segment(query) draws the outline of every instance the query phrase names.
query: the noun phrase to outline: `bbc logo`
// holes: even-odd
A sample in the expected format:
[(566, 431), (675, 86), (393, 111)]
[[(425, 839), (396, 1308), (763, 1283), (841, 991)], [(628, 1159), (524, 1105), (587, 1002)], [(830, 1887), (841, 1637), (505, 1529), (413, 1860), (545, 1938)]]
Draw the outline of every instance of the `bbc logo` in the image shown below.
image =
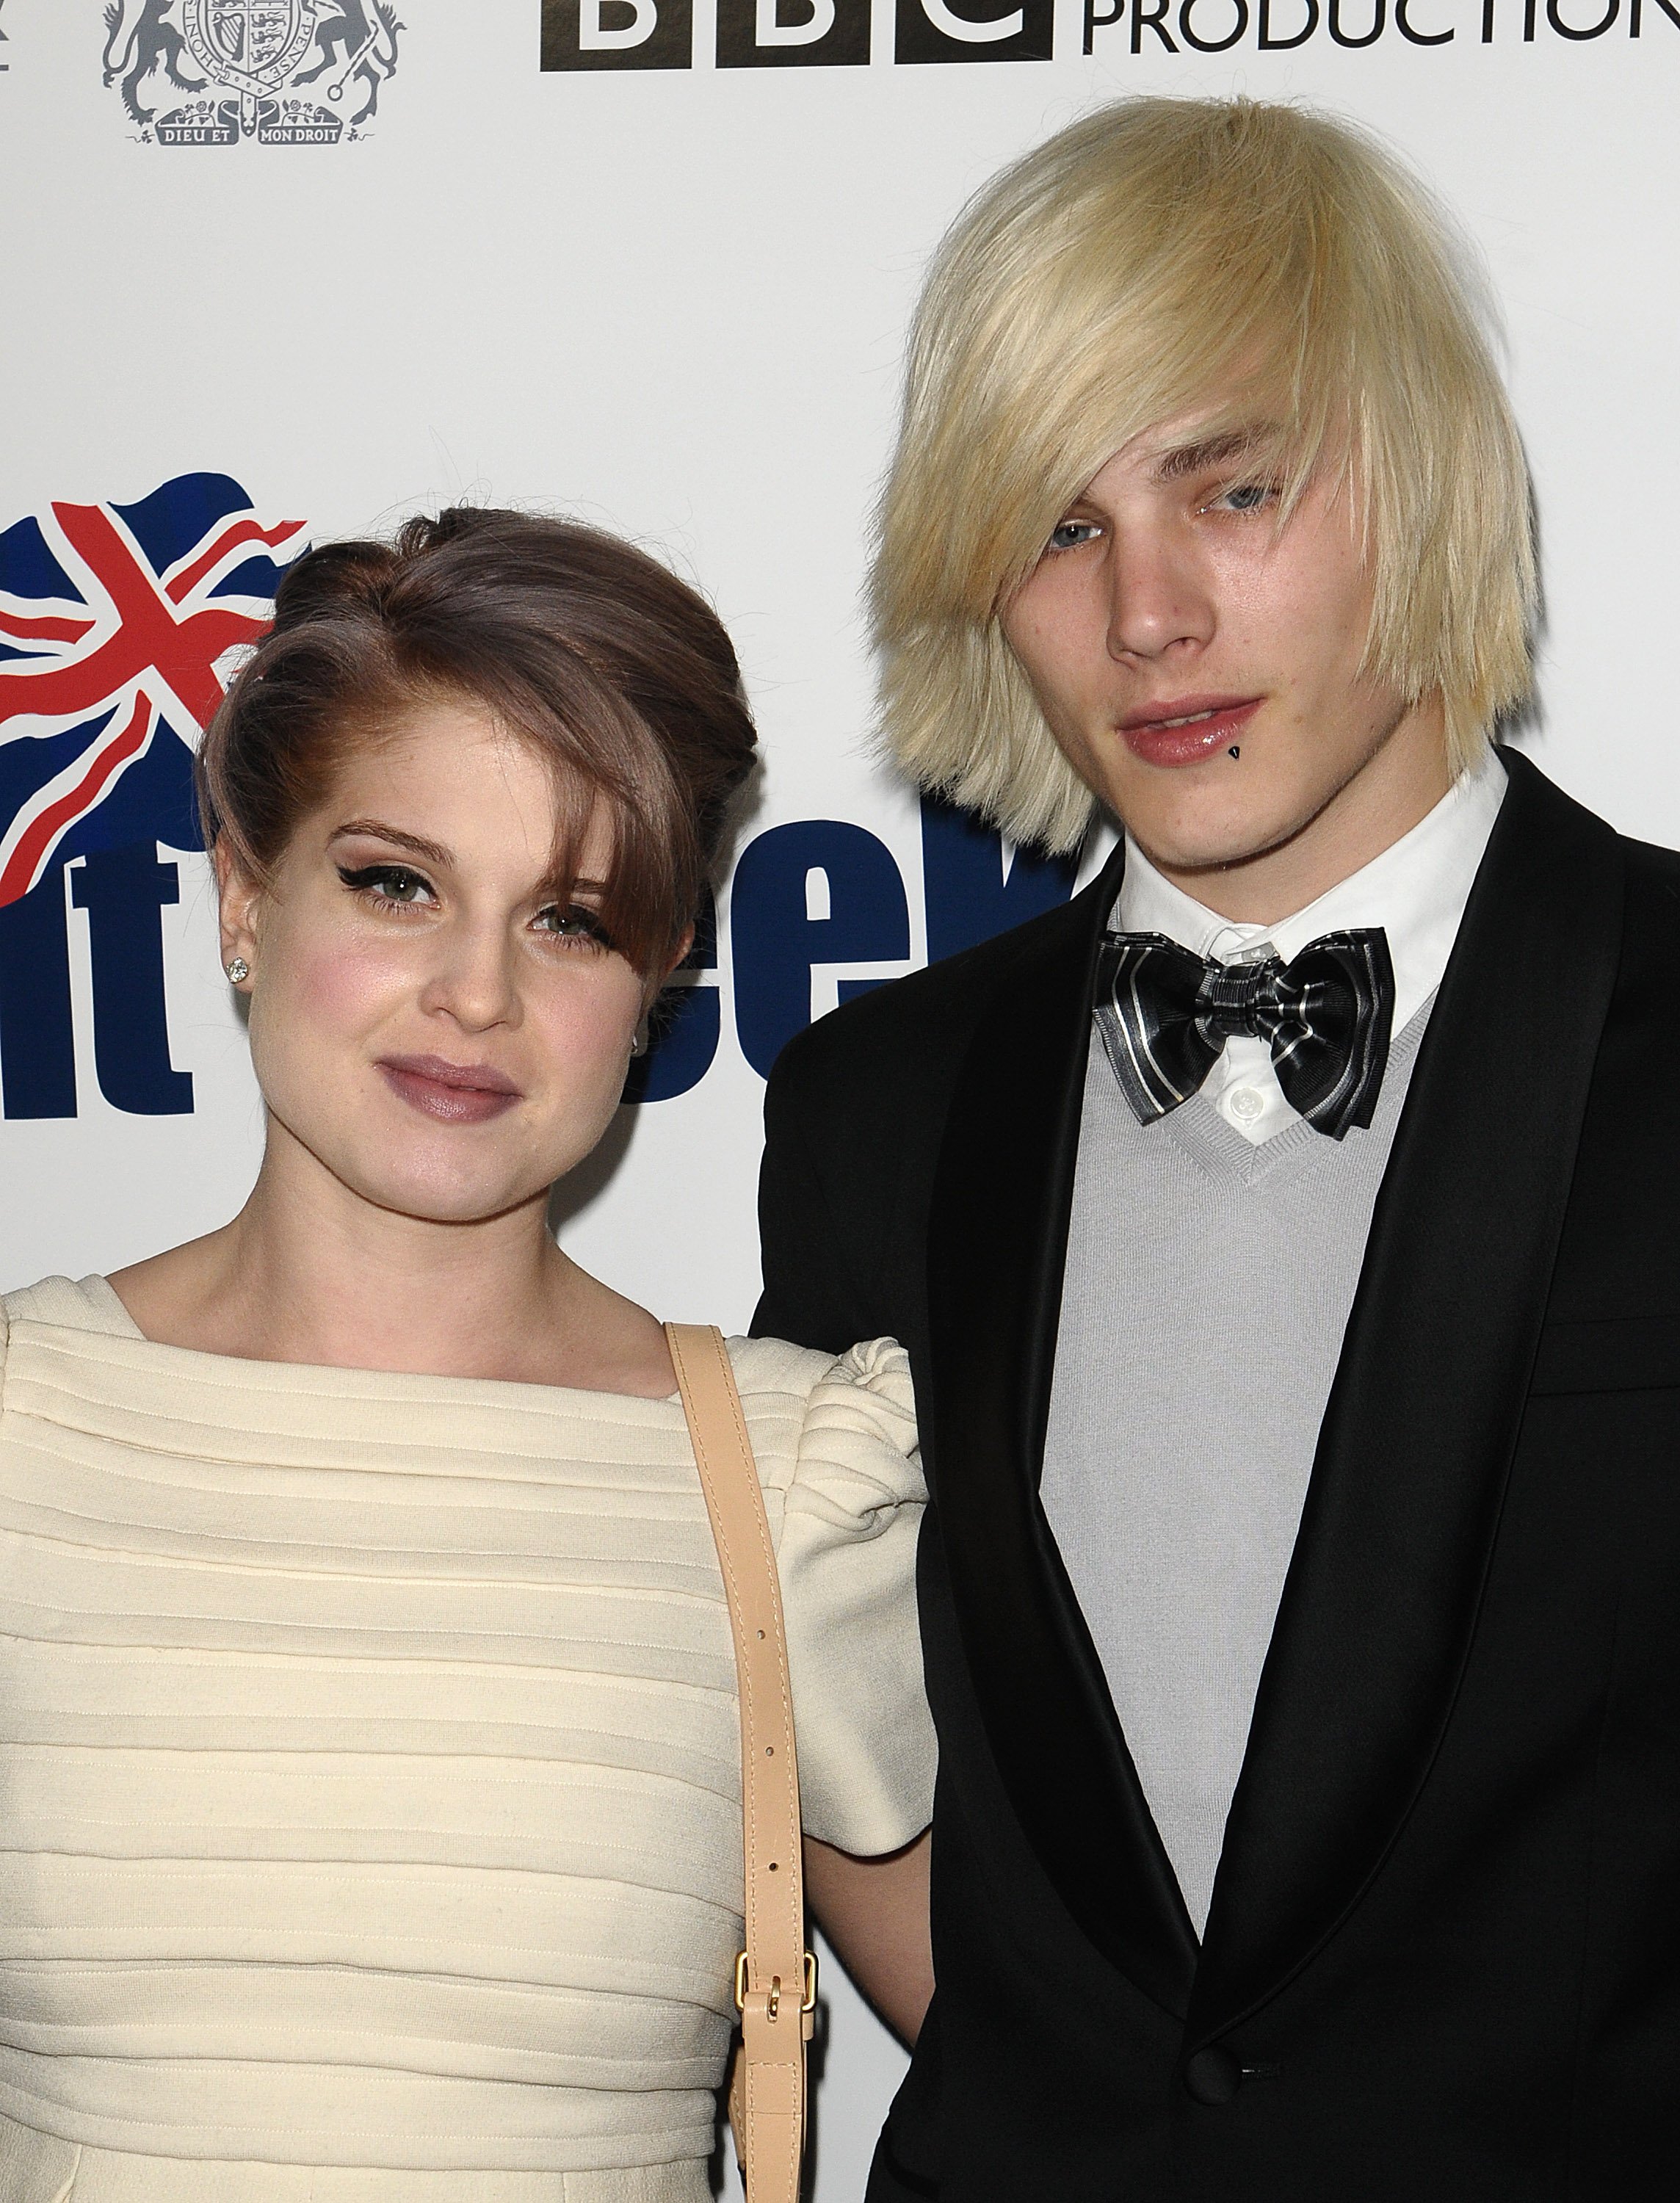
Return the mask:
[[(640, 68), (686, 69), (693, 66), (693, 0), (543, 0), (541, 66), (544, 71)], [(869, 64), (872, 0), (716, 0), (716, 66), (720, 68)], [(1054, 0), (896, 0), (893, 61), (901, 64), (1046, 60), (1052, 56)]]

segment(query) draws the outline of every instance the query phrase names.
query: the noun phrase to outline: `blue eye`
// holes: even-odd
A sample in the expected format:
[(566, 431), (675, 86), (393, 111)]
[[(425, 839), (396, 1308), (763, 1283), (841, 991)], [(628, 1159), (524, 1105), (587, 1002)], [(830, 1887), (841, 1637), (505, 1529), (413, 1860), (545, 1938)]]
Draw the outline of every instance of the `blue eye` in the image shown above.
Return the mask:
[(1068, 519), (1058, 524), (1050, 535), (1048, 548), (1058, 551), (1071, 549), (1093, 539), (1099, 531), (1096, 523), (1086, 521)]
[(1247, 483), (1233, 486), (1222, 493), (1217, 501), (1234, 511), (1247, 512), (1258, 510), (1278, 493), (1273, 485), (1264, 483)]

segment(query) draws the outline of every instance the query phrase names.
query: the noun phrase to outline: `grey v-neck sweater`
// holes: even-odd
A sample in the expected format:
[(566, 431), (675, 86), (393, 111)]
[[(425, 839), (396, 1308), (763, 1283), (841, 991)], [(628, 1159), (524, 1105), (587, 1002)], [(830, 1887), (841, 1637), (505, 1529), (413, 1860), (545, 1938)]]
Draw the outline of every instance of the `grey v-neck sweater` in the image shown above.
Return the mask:
[(1199, 1934), (1202, 1932), (1259, 1686), (1388, 1152), (1431, 1002), (1394, 1037), (1373, 1125), (1335, 1143), (1300, 1121), (1258, 1147), (1243, 1139), (1200, 1095), (1149, 1127), (1136, 1123), (1094, 1035), (1088, 1072), (1041, 1497), (1096, 1647), (1143, 1789)]

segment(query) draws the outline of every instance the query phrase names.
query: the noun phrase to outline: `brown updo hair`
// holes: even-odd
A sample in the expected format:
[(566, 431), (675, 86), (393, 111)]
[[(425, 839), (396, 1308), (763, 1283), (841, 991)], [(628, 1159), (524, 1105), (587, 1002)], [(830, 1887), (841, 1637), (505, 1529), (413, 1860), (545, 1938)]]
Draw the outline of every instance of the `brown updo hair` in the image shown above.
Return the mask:
[(673, 954), (699, 909), (732, 793), (751, 770), (756, 740), (732, 643), (710, 607), (657, 561), (608, 533), (573, 521), (459, 505), (404, 525), (390, 545), (371, 540), (330, 543), (300, 557), (279, 585), (273, 623), (233, 682), (198, 749), (196, 789), (207, 848), (225, 847), (248, 877), (260, 883), (270, 877), (301, 820), (330, 800), (337, 765), (351, 747), (394, 731), (417, 706), (451, 700), (479, 706), (551, 763), (557, 795), (556, 890), (570, 889), (578, 846), (598, 805), (610, 821), (613, 854), (600, 917), (610, 940), (639, 971), (651, 974)]

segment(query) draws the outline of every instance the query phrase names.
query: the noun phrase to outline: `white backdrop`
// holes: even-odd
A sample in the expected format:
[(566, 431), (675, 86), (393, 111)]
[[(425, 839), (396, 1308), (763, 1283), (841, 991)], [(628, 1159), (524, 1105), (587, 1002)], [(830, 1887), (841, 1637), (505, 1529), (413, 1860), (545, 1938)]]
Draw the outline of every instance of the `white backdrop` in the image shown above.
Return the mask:
[[(1087, 32), (1084, 0), (1025, 0), (1010, 36), (964, 39), (941, 0), (583, 0), (551, 8), (545, 71), (539, 0), (307, 0), (230, 9), (226, 0), (118, 0), (109, 34), (100, 0), (0, 0), (0, 671), (75, 648), (76, 605), (40, 564), (55, 505), (131, 506), (182, 476), (232, 477), (264, 527), (299, 520), (319, 539), (463, 496), (569, 509), (629, 532), (703, 583), (738, 639), (767, 758), (743, 841), (815, 819), (863, 829), (892, 853), (906, 891), (908, 939), (893, 942), (891, 872), (855, 882), (831, 836), (779, 843), (807, 896), (783, 936), (734, 940), (723, 895), (716, 1059), (681, 1096), (622, 1111), (610, 1155), (559, 1199), (563, 1237), (582, 1261), (664, 1315), (745, 1325), (757, 1285), (752, 1202), (762, 1084), (738, 1039), (737, 1009), (761, 1036), (810, 972), (811, 1013), (832, 1007), (839, 983), (912, 968), (928, 936), (917, 808), (867, 761), (871, 688), (856, 613), (869, 503), (887, 450), (907, 313), (927, 251), (968, 193), (997, 165), (1097, 100), (1129, 91), (1249, 92), (1323, 101), (1374, 123), (1446, 193), (1484, 250), (1509, 318), (1512, 378), (1539, 489), (1547, 591), (1538, 760), (1624, 830), (1680, 841), (1680, 776), (1669, 689), (1680, 467), (1671, 424), (1680, 334), (1680, 194), (1673, 188), (1680, 6), (1665, 0), (1122, 0)], [(180, 900), (138, 906), (162, 945), (165, 999), (146, 1037), (144, 979), (100, 894), (77, 874), (121, 810), (163, 753), (77, 796), (80, 735), (48, 758), (25, 690), (0, 683), (0, 1287), (118, 1265), (226, 1220), (249, 1185), (262, 1131), (240, 1029), (219, 972), (203, 859), (165, 845)], [(834, 1972), (816, 2195), (854, 2198), (899, 2059)], [(238, 19), (316, 40), (213, 81), (195, 51)], [(52, 1017), (54, 930), (68, 944), (68, 1026)], [(50, 720), (109, 732), (85, 699)], [(1005, 0), (959, 0), (981, 28)], [(85, 617), (112, 616), (80, 576)], [(173, 55), (180, 86), (143, 63)]]

